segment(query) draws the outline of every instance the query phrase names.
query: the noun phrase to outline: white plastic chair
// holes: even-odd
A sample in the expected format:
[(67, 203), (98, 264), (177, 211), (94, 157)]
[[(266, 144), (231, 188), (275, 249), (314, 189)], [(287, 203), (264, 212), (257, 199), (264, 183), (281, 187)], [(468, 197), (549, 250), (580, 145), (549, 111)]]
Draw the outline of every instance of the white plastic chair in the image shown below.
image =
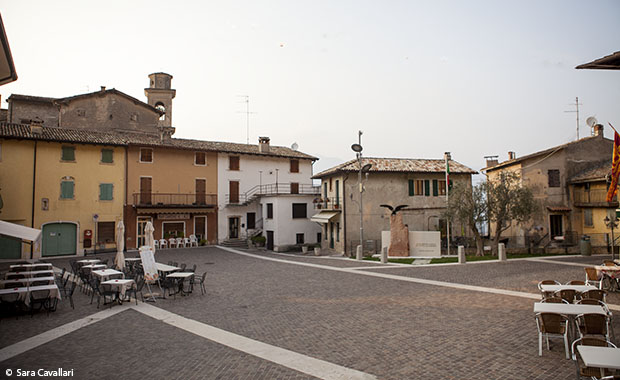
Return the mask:
[(194, 245), (197, 247), (198, 247), (198, 242), (196, 236), (193, 234), (191, 234), (189, 240), (190, 238), (190, 247)]
[(185, 237), (183, 241), (183, 246), (186, 247), (191, 247), (190, 239), (186, 237)]
[(168, 239), (170, 248), (177, 247), (176, 240), (175, 238), (170, 238)]
[(177, 237), (176, 240), (176, 244), (177, 248), (181, 248), (181, 246), (185, 247), (183, 238), (179, 237)]
[(168, 245), (166, 240), (162, 238), (162, 239), (159, 240), (159, 245), (161, 249), (167, 248), (167, 244)]
[(154, 240), (154, 245), (155, 249), (159, 249), (159, 242), (158, 240)]

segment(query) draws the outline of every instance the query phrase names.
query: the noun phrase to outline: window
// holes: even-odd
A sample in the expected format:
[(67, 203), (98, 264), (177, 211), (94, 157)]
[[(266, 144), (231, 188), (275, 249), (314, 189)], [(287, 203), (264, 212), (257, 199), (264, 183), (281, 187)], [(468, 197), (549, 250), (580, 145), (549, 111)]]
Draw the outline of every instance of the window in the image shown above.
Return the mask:
[(240, 170), (240, 157), (238, 156), (229, 156), (229, 170), (233, 170), (237, 171)]
[(550, 169), (552, 170), (548, 170), (548, 187), (560, 187), (560, 171), (556, 169)]
[(196, 152), (195, 155), (195, 160), (194, 164), (197, 165), (203, 166), (206, 165), (206, 156), (205, 152)]
[(101, 184), (100, 185), (100, 189), (99, 200), (113, 200), (113, 184), (107, 183), (103, 183)]
[(139, 121), (138, 120), (138, 115), (134, 113), (135, 114), (131, 114), (130, 119), (130, 121), (135, 122)]
[(432, 179), (433, 195), (433, 196), (437, 196), (439, 195), (438, 184), (438, 180), (434, 179), (433, 181)]
[(446, 195), (446, 181), (444, 180), (439, 180), (438, 183), (439, 191), (439, 195)]
[(592, 209), (584, 209), (584, 226), (589, 227), (593, 227), (593, 214)]
[(293, 203), (292, 206), (292, 218), (294, 219), (303, 218), (307, 218), (307, 204), (305, 203)]
[(340, 240), (340, 224), (338, 221), (336, 224), (336, 241), (339, 242)]
[(86, 111), (82, 109), (77, 109), (76, 112), (78, 117), (85, 117), (86, 115)]
[(430, 180), (424, 180), (424, 195), (426, 196), (430, 196)]
[(113, 243), (115, 240), (115, 222), (114, 221), (110, 222), (97, 222), (97, 236), (98, 244), (109, 243)]
[(266, 204), (267, 210), (267, 219), (273, 219), (273, 205), (272, 203), (268, 203)]
[(230, 204), (234, 204), (239, 203), (239, 181), (229, 181), (229, 202)]
[(290, 193), (293, 194), (299, 194), (299, 183), (293, 183), (293, 181), (290, 185)]
[(75, 193), (74, 184), (74, 179), (70, 177), (66, 177), (61, 180), (61, 185), (60, 198), (63, 199), (74, 199), (74, 191)]
[(335, 193), (336, 193), (335, 206), (337, 206), (337, 208), (340, 204), (339, 198), (340, 198), (339, 184), (339, 180), (336, 180), (335, 183), (336, 190)]
[(64, 161), (75, 161), (75, 147), (68, 146), (64, 146), (62, 147), (62, 151), (61, 160)]
[(111, 149), (102, 149), (101, 152), (101, 162), (104, 163), (113, 163), (113, 152), (115, 152)]
[(145, 162), (143, 163), (149, 162), (153, 162), (153, 150), (150, 148), (141, 148), (140, 151), (140, 162)]
[(305, 233), (297, 233), (296, 236), (296, 244), (303, 244), (305, 243), (304, 234)]
[(158, 102), (157, 104), (156, 102), (155, 108), (161, 112), (163, 112), (162, 113), (159, 119), (160, 120), (162, 121), (165, 120), (166, 116), (165, 114), (166, 110), (164, 104), (160, 102)]
[(415, 180), (414, 183), (414, 191), (413, 195), (419, 196), (424, 195), (424, 180)]
[(299, 173), (299, 160), (295, 159), (291, 159), (290, 162), (290, 172), (293, 173)]
[(408, 192), (409, 196), (413, 196), (414, 194), (414, 180), (410, 179), (408, 181)]

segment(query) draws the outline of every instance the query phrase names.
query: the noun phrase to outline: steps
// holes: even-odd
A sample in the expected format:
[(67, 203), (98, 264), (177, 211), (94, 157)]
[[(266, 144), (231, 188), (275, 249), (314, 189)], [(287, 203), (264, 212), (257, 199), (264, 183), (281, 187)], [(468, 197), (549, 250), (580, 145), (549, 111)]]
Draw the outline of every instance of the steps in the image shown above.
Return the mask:
[(247, 248), (248, 244), (246, 240), (244, 239), (228, 239), (223, 241), (219, 244), (222, 246), (233, 248)]

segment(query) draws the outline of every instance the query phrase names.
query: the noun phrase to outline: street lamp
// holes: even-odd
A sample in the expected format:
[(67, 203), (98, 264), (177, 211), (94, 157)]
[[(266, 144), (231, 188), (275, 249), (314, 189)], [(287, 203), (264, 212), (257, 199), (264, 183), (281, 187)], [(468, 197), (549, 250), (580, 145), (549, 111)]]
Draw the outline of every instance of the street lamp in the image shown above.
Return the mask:
[[(362, 198), (363, 190), (362, 177), (362, 173), (367, 173), (373, 165), (369, 164), (362, 166), (362, 152), (363, 148), (361, 144), (361, 137), (363, 133), (362, 131), (358, 131), (358, 143), (351, 146), (351, 148), (356, 154), (358, 162), (359, 170), (358, 175), (358, 179), (360, 198), (359, 204), (360, 220), (360, 239), (361, 253), (363, 257), (363, 205)], [(357, 259), (361, 259), (361, 257), (357, 257)]]
[(619, 221), (616, 215), (613, 220), (610, 219), (608, 215), (607, 215), (604, 220), (606, 226), (611, 229), (611, 236), (612, 234), (611, 241), (611, 245), (612, 251), (611, 249), (612, 260), (614, 260), (614, 250), (615, 252), (614, 243), (614, 239), (615, 241), (614, 234), (614, 229), (618, 227), (618, 223)]

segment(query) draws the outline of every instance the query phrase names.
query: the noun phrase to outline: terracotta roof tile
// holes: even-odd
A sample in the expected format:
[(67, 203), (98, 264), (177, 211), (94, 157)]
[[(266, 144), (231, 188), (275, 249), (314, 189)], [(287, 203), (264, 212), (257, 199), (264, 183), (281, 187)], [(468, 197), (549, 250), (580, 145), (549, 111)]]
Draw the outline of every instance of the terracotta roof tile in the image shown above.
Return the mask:
[[(362, 157), (362, 166), (368, 164), (372, 165), (370, 172), (401, 172), (424, 173), (432, 173), (445, 172), (445, 159), (413, 159), (391, 158), (380, 158)], [(328, 169), (313, 176), (316, 179), (340, 172), (355, 172), (359, 171), (359, 167), (357, 159), (353, 159), (344, 163)], [(469, 168), (464, 165), (453, 160), (449, 160), (450, 173), (467, 174), (478, 174), (473, 169)]]
[(574, 175), (570, 180), (571, 183), (588, 182), (596, 180), (605, 180), (607, 175), (611, 174), (611, 160), (601, 162), (590, 168)]

